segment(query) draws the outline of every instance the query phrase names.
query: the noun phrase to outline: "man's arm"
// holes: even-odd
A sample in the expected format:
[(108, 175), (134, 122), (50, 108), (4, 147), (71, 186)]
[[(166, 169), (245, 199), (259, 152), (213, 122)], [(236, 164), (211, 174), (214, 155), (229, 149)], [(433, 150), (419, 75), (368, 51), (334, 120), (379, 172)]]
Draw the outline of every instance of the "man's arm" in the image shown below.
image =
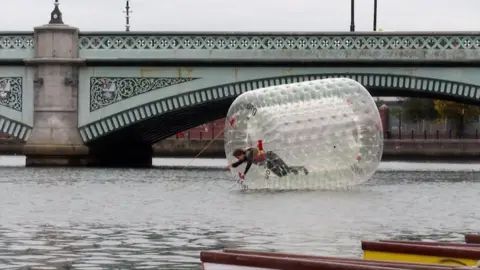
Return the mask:
[(231, 164), (231, 167), (235, 168), (242, 164), (245, 160), (239, 160)]

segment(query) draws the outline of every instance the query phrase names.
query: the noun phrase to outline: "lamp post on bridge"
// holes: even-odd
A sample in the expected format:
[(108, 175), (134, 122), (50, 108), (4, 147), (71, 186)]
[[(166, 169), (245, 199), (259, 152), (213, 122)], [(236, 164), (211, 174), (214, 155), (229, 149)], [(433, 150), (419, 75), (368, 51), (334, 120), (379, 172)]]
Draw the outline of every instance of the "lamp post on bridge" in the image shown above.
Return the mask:
[(130, 14), (132, 11), (130, 9), (129, 0), (126, 0), (126, 4), (124, 13), (126, 14), (125, 20), (126, 18), (125, 30), (126, 32), (130, 32)]
[[(351, 17), (350, 32), (355, 32), (355, 0), (351, 0)], [(374, 5), (373, 24), (373, 31), (377, 31), (377, 0), (374, 0)]]
[(64, 24), (62, 18), (62, 14), (59, 8), (59, 0), (55, 0), (54, 5), (55, 5), (54, 9), (51, 13), (51, 18), (49, 24)]
[(355, 0), (351, 0), (351, 17), (350, 32), (355, 32), (355, 14), (354, 10), (355, 6)]

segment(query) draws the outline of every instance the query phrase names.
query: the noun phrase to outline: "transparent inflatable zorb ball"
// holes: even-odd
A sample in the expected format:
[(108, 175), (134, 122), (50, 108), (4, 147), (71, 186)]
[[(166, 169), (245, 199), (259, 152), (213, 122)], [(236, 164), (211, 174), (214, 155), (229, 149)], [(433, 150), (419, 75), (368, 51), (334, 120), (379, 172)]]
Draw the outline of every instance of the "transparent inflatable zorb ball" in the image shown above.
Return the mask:
[(366, 182), (375, 172), (380, 162), (383, 150), (383, 133), (380, 116), (374, 100), (369, 93), (359, 82), (346, 78), (331, 78), (269, 87), (246, 92), (237, 97), (230, 107), (226, 118), (225, 137), (225, 152), (229, 163), (234, 163), (238, 159), (232, 155), (235, 149), (250, 149), (258, 150), (259, 145), (262, 151), (256, 151), (256, 160), (242, 180), (240, 176), (244, 171), (246, 163), (230, 170), (244, 189), (329, 189), (344, 188)]

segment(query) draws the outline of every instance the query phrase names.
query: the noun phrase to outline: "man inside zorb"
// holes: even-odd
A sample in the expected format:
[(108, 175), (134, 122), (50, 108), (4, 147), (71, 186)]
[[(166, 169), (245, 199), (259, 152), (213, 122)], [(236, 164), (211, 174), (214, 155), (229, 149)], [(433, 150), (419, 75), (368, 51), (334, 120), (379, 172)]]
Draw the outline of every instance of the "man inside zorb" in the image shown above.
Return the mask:
[(264, 166), (268, 169), (273, 173), (279, 177), (285, 176), (290, 173), (298, 174), (299, 170), (303, 170), (306, 176), (308, 174), (308, 170), (303, 166), (289, 166), (275, 153), (271, 151), (264, 152), (262, 143), (259, 139), (257, 147), (250, 147), (244, 150), (239, 148), (233, 151), (233, 156), (239, 160), (227, 166), (230, 168), (232, 167), (235, 168), (239, 166), (245, 162), (247, 163), (244, 173), (239, 173), (239, 177), (243, 180), (246, 174), (249, 170), (252, 164)]

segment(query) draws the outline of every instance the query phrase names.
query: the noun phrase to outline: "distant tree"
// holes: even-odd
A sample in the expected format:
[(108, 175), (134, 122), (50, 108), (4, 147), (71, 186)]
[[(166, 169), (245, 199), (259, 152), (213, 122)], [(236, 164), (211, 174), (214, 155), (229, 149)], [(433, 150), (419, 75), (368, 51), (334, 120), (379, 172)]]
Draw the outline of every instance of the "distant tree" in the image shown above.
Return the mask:
[(390, 114), (398, 118), (402, 117), (403, 113), (403, 109), (399, 107), (393, 107), (388, 110), (390, 110)]
[(451, 101), (439, 100), (435, 100), (434, 103), (435, 108), (441, 118), (446, 119), (453, 122), (456, 126), (457, 130), (463, 133), (465, 125), (465, 123), (479, 116), (480, 114), (480, 107)]
[(467, 119), (471, 119), (480, 115), (480, 107), (451, 101), (439, 100), (435, 100), (434, 103), (435, 108), (439, 115), (444, 118), (457, 119), (462, 118)]
[(405, 120), (410, 121), (415, 123), (424, 120), (429, 120), (429, 121), (437, 119), (439, 117), (439, 113), (436, 111), (434, 100), (430, 99), (420, 98), (413, 98), (409, 97), (401, 100), (400, 102), (403, 109), (403, 116)]
[(404, 112), (404, 108), (402, 106), (405, 98), (397, 97), (397, 103), (401, 106), (396, 106), (389, 108), (390, 114), (394, 116), (398, 119), (400, 120), (403, 116)]

